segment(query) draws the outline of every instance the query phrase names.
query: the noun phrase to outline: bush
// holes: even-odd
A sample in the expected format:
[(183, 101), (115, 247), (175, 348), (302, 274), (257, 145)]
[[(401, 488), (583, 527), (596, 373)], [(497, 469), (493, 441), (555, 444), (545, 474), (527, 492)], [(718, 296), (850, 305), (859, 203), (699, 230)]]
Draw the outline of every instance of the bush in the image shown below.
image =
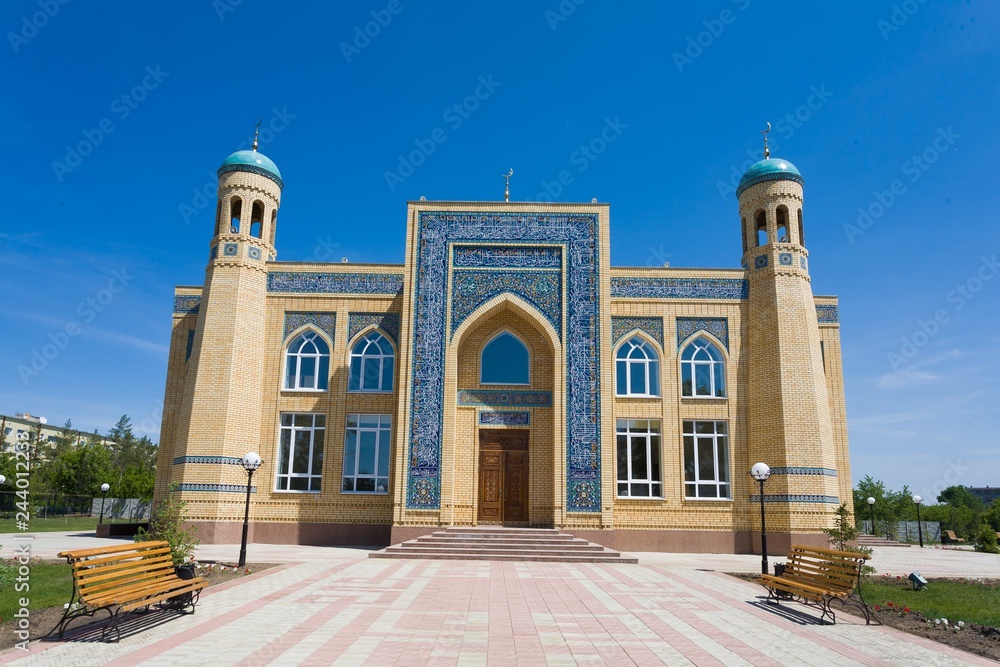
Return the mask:
[(984, 522), (979, 527), (974, 536), (975, 547), (976, 551), (996, 554), (1000, 552), (996, 533), (991, 525)]
[[(833, 548), (843, 551), (847, 551), (872, 556), (872, 549), (868, 547), (853, 546), (849, 543), (857, 541), (859, 532), (845, 503), (841, 503), (834, 512), (836, 516), (833, 528), (824, 530), (829, 537), (830, 544)], [(875, 568), (866, 564), (862, 568), (862, 574), (868, 575), (876, 573)]]
[(150, 527), (148, 531), (140, 527), (135, 536), (135, 542), (162, 540), (168, 542), (170, 546), (174, 565), (178, 566), (192, 559), (194, 552), (200, 541), (195, 535), (196, 526), (183, 527), (186, 513), (186, 501), (180, 501), (175, 494), (176, 486), (171, 484), (167, 499), (160, 503), (150, 522)]

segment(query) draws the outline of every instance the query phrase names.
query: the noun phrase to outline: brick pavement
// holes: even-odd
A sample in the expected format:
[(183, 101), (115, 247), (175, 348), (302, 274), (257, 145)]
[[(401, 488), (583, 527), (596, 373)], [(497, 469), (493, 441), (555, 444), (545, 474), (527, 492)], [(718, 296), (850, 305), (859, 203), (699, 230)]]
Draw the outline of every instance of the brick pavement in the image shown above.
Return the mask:
[[(681, 665), (990, 665), (995, 663), (886, 628), (868, 626), (842, 614), (836, 626), (816, 626), (816, 611), (792, 604), (778, 609), (762, 604), (762, 588), (705, 568), (759, 563), (759, 556), (640, 554), (640, 565), (627, 565), (366, 559), (355, 550), (331, 550), (331, 558), (292, 563), (206, 590), (196, 613), (156, 624), (154, 616), (145, 620), (151, 625), (113, 645), (84, 641), (34, 644), (29, 655), (15, 650), (0, 654), (0, 664), (31, 666), (102, 665), (491, 665), (658, 664)], [(250, 556), (267, 550), (254, 544)], [(303, 547), (285, 547), (291, 555)]]

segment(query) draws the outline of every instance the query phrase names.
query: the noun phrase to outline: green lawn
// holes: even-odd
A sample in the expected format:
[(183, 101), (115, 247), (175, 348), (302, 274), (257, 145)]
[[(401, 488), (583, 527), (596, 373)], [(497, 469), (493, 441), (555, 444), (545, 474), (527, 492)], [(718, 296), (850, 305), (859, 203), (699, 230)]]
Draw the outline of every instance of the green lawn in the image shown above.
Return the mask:
[(0, 618), (5, 623), (13, 617), (14, 612), (20, 608), (19, 599), (26, 596), (30, 601), (28, 607), (31, 611), (55, 606), (61, 607), (69, 601), (72, 590), (72, 577), (70, 566), (64, 563), (50, 563), (32, 562), (29, 566), (29, 572), (27, 577), (28, 591), (17, 591), (16, 587), (26, 582), (18, 582), (19, 575), (18, 571), (19, 565), (5, 558), (3, 566), (5, 570), (0, 576), (0, 586), (5, 592), (0, 598)]
[(980, 583), (930, 580), (925, 590), (914, 591), (906, 578), (899, 580), (880, 577), (869, 577), (862, 582), (861, 591), (869, 606), (879, 605), (886, 608), (891, 601), (894, 607), (908, 607), (913, 611), (919, 611), (929, 618), (946, 618), (952, 623), (959, 621), (972, 622), (994, 627), (1000, 627), (1000, 586), (989, 586)]
[(0, 534), (7, 533), (69, 531), (94, 532), (99, 519), (88, 517), (53, 517), (45, 519), (38, 517), (31, 517), (28, 531), (21, 531), (17, 528), (13, 514), (7, 518), (0, 518)]

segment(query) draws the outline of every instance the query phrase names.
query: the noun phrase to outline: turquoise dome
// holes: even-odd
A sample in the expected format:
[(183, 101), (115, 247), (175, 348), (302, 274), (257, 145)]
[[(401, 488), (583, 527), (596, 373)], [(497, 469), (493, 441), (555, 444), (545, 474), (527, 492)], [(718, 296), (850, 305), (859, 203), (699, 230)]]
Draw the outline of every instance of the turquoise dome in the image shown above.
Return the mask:
[(735, 191), (738, 198), (744, 190), (758, 183), (775, 180), (791, 180), (803, 185), (804, 180), (796, 167), (786, 160), (778, 158), (767, 158), (754, 164), (744, 173)]
[(227, 172), (238, 171), (253, 173), (266, 177), (275, 182), (280, 188), (284, 188), (279, 170), (273, 161), (261, 153), (254, 150), (242, 150), (233, 153), (225, 159), (218, 171), (219, 176)]

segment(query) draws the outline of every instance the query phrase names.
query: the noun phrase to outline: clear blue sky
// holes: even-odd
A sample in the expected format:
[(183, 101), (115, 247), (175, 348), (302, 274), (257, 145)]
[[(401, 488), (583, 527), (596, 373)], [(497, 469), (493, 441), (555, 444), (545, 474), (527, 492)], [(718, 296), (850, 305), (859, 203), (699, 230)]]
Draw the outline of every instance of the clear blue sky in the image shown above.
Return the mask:
[[(212, 227), (215, 169), (228, 154), (247, 143), (258, 116), (264, 116), (264, 152), (278, 164), (286, 183), (277, 235), (279, 260), (403, 261), (407, 199), (499, 199), (510, 166), (512, 200), (539, 199), (566, 170), (557, 201), (609, 201), (612, 206), (612, 264), (739, 267), (741, 248), (736, 204), (730, 184), (759, 152), (764, 122), (774, 122), (772, 152), (795, 163), (805, 176), (805, 230), (815, 293), (840, 295), (853, 479), (866, 475), (931, 496), (944, 485), (1000, 485), (1000, 344), (998, 199), (1000, 10), (983, 0), (947, 2), (866, 2), (818, 3), (745, 0), (687, 3), (552, 0), (538, 3), (383, 1), (320, 4), (225, 0), (152, 4), (11, 0), (0, 7), (4, 214), (0, 215), (0, 413), (26, 412), (104, 432), (125, 412), (141, 430), (158, 439), (174, 284), (202, 284)], [(23, 372), (46, 344), (64, 345), (36, 374)]]

